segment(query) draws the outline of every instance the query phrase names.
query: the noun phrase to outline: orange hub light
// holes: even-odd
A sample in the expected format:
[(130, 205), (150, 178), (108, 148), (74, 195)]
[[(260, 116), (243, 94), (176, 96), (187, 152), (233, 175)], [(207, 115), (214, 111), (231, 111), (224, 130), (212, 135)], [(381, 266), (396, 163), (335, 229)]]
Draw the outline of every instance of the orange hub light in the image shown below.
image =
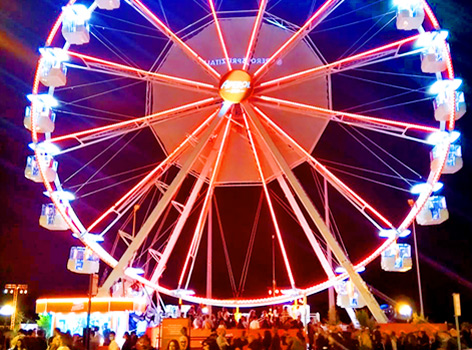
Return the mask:
[(250, 97), (253, 91), (252, 77), (244, 70), (232, 70), (225, 74), (222, 78), (220, 82), (219, 89), (219, 95), (226, 101), (233, 103), (240, 103)]

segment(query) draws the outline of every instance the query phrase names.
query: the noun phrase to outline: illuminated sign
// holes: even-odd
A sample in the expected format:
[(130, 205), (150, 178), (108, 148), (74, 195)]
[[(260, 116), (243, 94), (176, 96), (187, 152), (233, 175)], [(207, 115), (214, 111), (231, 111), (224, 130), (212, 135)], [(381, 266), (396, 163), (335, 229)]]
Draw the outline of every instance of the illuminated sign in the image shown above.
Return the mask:
[(243, 70), (233, 70), (222, 76), (219, 87), (219, 93), (222, 98), (226, 101), (233, 103), (238, 103), (242, 102), (248, 98), (252, 93), (253, 89), (251, 76), (247, 72)]
[[(213, 59), (205, 61), (211, 66), (215, 66), (226, 65), (226, 59), (224, 58), (220, 58), (216, 59)], [(269, 58), (252, 58), (249, 62), (253, 65), (261, 65), (265, 63), (268, 59)], [(241, 57), (237, 58), (229, 58), (231, 64), (244, 64), (246, 60), (245, 58)]]

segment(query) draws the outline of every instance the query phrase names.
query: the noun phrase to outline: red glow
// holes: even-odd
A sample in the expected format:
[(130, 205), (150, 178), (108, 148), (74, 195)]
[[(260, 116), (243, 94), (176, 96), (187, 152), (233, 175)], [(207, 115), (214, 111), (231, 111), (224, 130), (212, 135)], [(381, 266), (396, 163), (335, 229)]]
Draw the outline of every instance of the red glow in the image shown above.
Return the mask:
[[(55, 206), (56, 209), (67, 224), (74, 233), (80, 233), (78, 229), (66, 213), (62, 208), (62, 206), (54, 196), (50, 196), (52, 202)], [(52, 42), (56, 34), (59, 29), (61, 22), (62, 13), (56, 21), (47, 38), (46, 45), (49, 46)], [(33, 143), (38, 143), (38, 134), (36, 130), (35, 120), (33, 119), (34, 102), (32, 102), (31, 107), (31, 131)], [(52, 186), (53, 183), (49, 183), (46, 179), (44, 174), (43, 165), (39, 161), (39, 172), (48, 193), (51, 194), (54, 190)], [(32, 93), (34, 94), (38, 94), (39, 88), (39, 69), (41, 62), (39, 58), (34, 78)], [(67, 6), (72, 5), (76, 0), (70, 0)], [(35, 150), (35, 155), (39, 160), (39, 155), (37, 150)]]
[(161, 170), (165, 167), (173, 162), (180, 154), (182, 150), (189, 142), (193, 138), (216, 116), (217, 112), (215, 112), (202, 123), (189, 135), (185, 139), (185, 140), (170, 153), (167, 158), (163, 161), (155, 168), (144, 178), (129, 191), (120, 199), (114, 204), (91, 225), (89, 227), (87, 230), (89, 233), (99, 223), (107, 216), (114, 211), (117, 207), (148, 182), (156, 177), (156, 173)]
[(422, 2), (425, 12), (431, 23), (436, 30), (439, 30), (440, 28), (439, 22), (437, 20), (434, 14), (426, 0), (422, 0)]
[(163, 111), (139, 118), (134, 119), (109, 125), (103, 127), (99, 127), (78, 132), (54, 138), (53, 138), (48, 142), (55, 143), (68, 139), (73, 139), (87, 135), (98, 133), (106, 131), (114, 130), (138, 123), (151, 122), (156, 122), (156, 119), (171, 116), (171, 115), (184, 112), (189, 111), (214, 104), (218, 101), (216, 98), (211, 97), (206, 99), (170, 109)]
[(220, 42), (226, 61), (227, 66), (229, 71), (233, 70), (232, 69), (227, 49), (221, 29), (213, 2), (212, 0), (208, 0), (214, 20)]
[[(454, 130), (455, 125), (456, 109), (456, 105), (455, 92), (451, 93), (450, 110), (450, 114), (448, 124), (448, 128), (450, 131)], [(448, 79), (453, 80), (454, 80), (454, 72), (452, 62), (452, 58), (450, 53), (449, 50), (446, 50), (447, 54), (447, 71)], [(447, 45), (446, 41), (443, 45)]]
[(318, 113), (324, 114), (330, 116), (336, 115), (368, 123), (400, 127), (407, 129), (412, 129), (424, 132), (436, 132), (440, 130), (438, 128), (430, 127), (421, 125), (395, 121), (381, 118), (365, 116), (357, 114), (349, 113), (327, 109), (310, 105), (275, 98), (266, 96), (259, 96), (258, 99), (269, 102), (281, 107), (288, 107), (305, 114)]
[(166, 83), (170, 83), (176, 85), (184, 85), (188, 87), (196, 88), (198, 90), (206, 90), (214, 92), (217, 91), (217, 87), (213, 85), (209, 84), (186, 79), (177, 77), (154, 72), (144, 70), (113, 62), (98, 58), (82, 54), (76, 52), (68, 51), (68, 55), (76, 57), (87, 61), (99, 63), (110, 67), (117, 68), (122, 70), (145, 75), (156, 78), (156, 79)]
[(373, 49), (336, 61), (332, 63), (320, 66), (288, 75), (272, 80), (262, 83), (258, 86), (261, 88), (265, 88), (270, 87), (276, 85), (278, 86), (282, 84), (297, 80), (328, 69), (344, 64), (358, 60), (364, 59), (368, 56), (377, 54), (380, 52), (395, 48), (407, 43), (417, 40), (421, 34), (418, 34), (405, 39), (404, 39)]
[(393, 228), (393, 225), (375, 209), (333, 174), (320, 163), (308, 152), (286, 133), (257, 107), (253, 106), (254, 110), (270, 124), (278, 133), (284, 137), (294, 146), (309, 159), (316, 170), (332, 184), (335, 184), (338, 189), (342, 193), (346, 195), (354, 201), (361, 204), (362, 208), (367, 208), (373, 214), (381, 221), (390, 228)]
[(187, 254), (186, 260), (179, 279), (178, 288), (180, 289), (190, 260), (193, 256), (194, 260), (196, 257), (191, 255), (197, 253), (193, 250), (196, 250), (200, 241), (203, 231), (204, 226), (207, 216), (212, 197), (214, 190), (216, 178), (219, 172), (220, 167), (223, 153), (225, 147), (229, 132), (232, 119), (231, 114), (225, 127), (223, 136), (213, 168), (204, 202), (201, 210), (197, 225), (195, 229), (193, 238)]
[(271, 216), (274, 227), (284, 261), (287, 272), (292, 288), (296, 287), (294, 279), (288, 258), (283, 241), (278, 222), (273, 206), (270, 195), (262, 168), (258, 154), (256, 149), (254, 140), (248, 122), (247, 118), (246, 113), (243, 113), (244, 121), (246, 129), (253, 153), (254, 157), (256, 163), (263, 187), (265, 195)]
[(295, 33), (265, 62), (254, 74), (253, 77), (255, 78), (262, 75), (262, 73), (268, 69), (270, 64), (271, 66), (279, 56), (299, 39), (301, 39), (309, 33), (309, 28), (317, 18), (321, 16), (324, 12), (334, 4), (340, 1), (338, 0), (328, 0), (320, 7), (310, 19)]
[(219, 81), (221, 75), (215, 70), (193, 50), (186, 44), (171, 30), (144, 5), (138, 0), (130, 0), (133, 4), (139, 8), (142, 12), (151, 18), (156, 27), (165, 33), (173, 42), (177, 44), (192, 58), (207, 72)]
[[(239, 299), (231, 300), (223, 300), (209, 299), (194, 297), (188, 297), (187, 300), (190, 299), (199, 303), (214, 303), (222, 305), (246, 305), (252, 303), (259, 305), (265, 304), (269, 305), (281, 300), (286, 300), (282, 297), (278, 298)], [(360, 263), (355, 267), (364, 266), (380, 255), (383, 250), (391, 244), (395, 240), (389, 239), (371, 255)], [(312, 290), (321, 290), (331, 285), (336, 281), (346, 277), (346, 274), (339, 276), (335, 279), (318, 284), (305, 289), (305, 291)], [(430, 8), (425, 0), (423, 0), (425, 11), (432, 24), (436, 29), (440, 29), (439, 24)], [(62, 19), (59, 17), (47, 39), (46, 45), (50, 46), (60, 25)], [(74, 224), (68, 217), (64, 217), (62, 206), (58, 206), (55, 199), (53, 199), (54, 204), (63, 218), (69, 225), (74, 232), (78, 231)], [(451, 58), (449, 53), (447, 64), (447, 74), (449, 79), (454, 79), (454, 73)], [(452, 102), (452, 108), (448, 123), (448, 129), (451, 130), (454, 128), (455, 101)], [(417, 207), (415, 212), (412, 211), (402, 225), (408, 227), (414, 219), (421, 207)], [(167, 294), (171, 292), (156, 284), (152, 284), (148, 281), (143, 279), (138, 276), (138, 280), (145, 284), (162, 291)], [(33, 86), (33, 93), (37, 95), (39, 87), (39, 77), (37, 68)], [(52, 193), (54, 185), (44, 181), (43, 171), (40, 164), (40, 172), (47, 190)], [(32, 126), (32, 137), (34, 142), (38, 142), (38, 134)], [(437, 181), (441, 174), (442, 166), (434, 175), (433, 182)], [(215, 113), (199, 126), (199, 130), (215, 116)], [(426, 199), (419, 198), (417, 203), (422, 202), (424, 207)], [(183, 143), (185, 143), (195, 135), (191, 134)], [(445, 156), (441, 159), (443, 166), (447, 159)], [(195, 59), (202, 60), (195, 52)], [(76, 0), (71, 0), (68, 5), (73, 4)], [(108, 261), (105, 261), (112, 266), (114, 265)], [(247, 58), (245, 64), (249, 63)], [(261, 0), (261, 5), (265, 1)], [(125, 201), (123, 197), (120, 201)], [(113, 209), (107, 213), (113, 212)], [(182, 144), (177, 147), (184, 146)], [(135, 186), (135, 189), (140, 188)], [(208, 84), (211, 88), (213, 86)]]
[(262, 22), (263, 14), (267, 5), (268, 0), (261, 0), (258, 12), (251, 35), (246, 54), (243, 67), (242, 69), (247, 71), (248, 70), (249, 70), (250, 65), (250, 61), (252, 57), (255, 45), (256, 39), (257, 36)]

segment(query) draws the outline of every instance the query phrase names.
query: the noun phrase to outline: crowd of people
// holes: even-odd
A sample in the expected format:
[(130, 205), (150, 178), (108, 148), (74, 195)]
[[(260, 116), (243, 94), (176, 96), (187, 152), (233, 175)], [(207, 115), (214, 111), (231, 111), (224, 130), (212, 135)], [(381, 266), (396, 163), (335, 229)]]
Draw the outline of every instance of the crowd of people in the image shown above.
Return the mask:
[[(310, 322), (307, 327), (291, 331), (274, 328), (248, 332), (244, 331), (240, 337), (230, 338), (226, 336), (227, 330), (221, 325), (202, 343), (202, 350), (323, 350), (458, 350), (458, 342), (457, 331), (452, 327), (447, 331), (427, 331), (423, 329), (414, 332), (406, 333), (402, 331), (397, 334), (393, 331), (382, 331), (379, 326), (374, 329), (363, 328), (355, 329), (351, 326), (331, 326), (314, 322)], [(471, 326), (464, 325), (460, 333), (461, 349), (472, 349)], [(171, 350), (182, 350), (177, 348)]]
[[(472, 349), (472, 326), (463, 323), (459, 335), (454, 327), (450, 327), (448, 331), (432, 331), (427, 325), (412, 333), (384, 331), (379, 327), (355, 329), (352, 325), (341, 325), (335, 326), (321, 323), (313, 318), (305, 327), (299, 317), (293, 318), (282, 309), (274, 312), (262, 312), (259, 316), (252, 310), (246, 317), (242, 316), (236, 321), (233, 315), (224, 309), (214, 314), (202, 314), (190, 312), (187, 316), (191, 319), (194, 328), (208, 329), (210, 336), (202, 341), (200, 349), (207, 350), (454, 350), (458, 349), (458, 337), (460, 340), (462, 349)], [(21, 331), (13, 337), (8, 329), (0, 329), (0, 350), (83, 350), (87, 349), (85, 339), (77, 334), (63, 333), (57, 328), (48, 340), (43, 331)], [(109, 331), (105, 339), (93, 329), (90, 338), (90, 350), (97, 350), (99, 345), (106, 346), (108, 350), (154, 350), (148, 336), (144, 335), (139, 337), (134, 333), (125, 333), (121, 347), (117, 343), (114, 332)], [(190, 333), (190, 338), (183, 342), (177, 340), (166, 343), (165, 350), (188, 350), (192, 339)], [(235, 328), (241, 331), (235, 332)]]
[(240, 317), (234, 317), (239, 316), (229, 312), (225, 307), (215, 313), (203, 313), (200, 307), (192, 305), (188, 311), (187, 316), (191, 321), (194, 329), (215, 329), (220, 326), (228, 329), (232, 328), (243, 329), (270, 329), (274, 327), (280, 329), (294, 329), (303, 328), (302, 318), (302, 314), (291, 314), (288, 306), (278, 307), (268, 310), (262, 310), (258, 316), (255, 310), (251, 310), (247, 315), (240, 315)]
[[(0, 350), (83, 350), (87, 349), (86, 338), (78, 334), (73, 335), (69, 332), (62, 333), (58, 328), (54, 329), (52, 337), (46, 338), (44, 331), (40, 329), (36, 331), (32, 330), (26, 331), (20, 329), (18, 333), (13, 336), (11, 331), (8, 328), (0, 329)], [(149, 337), (145, 335), (138, 337), (135, 332), (127, 333), (124, 334), (124, 342), (121, 347), (117, 344), (115, 332), (111, 331), (107, 332), (103, 336), (98, 333), (97, 329), (91, 329), (89, 350), (97, 350), (100, 346), (104, 346), (109, 350), (153, 350)]]
[[(206, 329), (212, 332), (210, 337), (203, 341), (202, 350), (359, 350), (458, 350), (458, 334), (455, 328), (451, 326), (448, 331), (436, 331), (426, 326), (417, 331), (408, 333), (404, 332), (384, 331), (379, 327), (373, 329), (365, 328), (356, 329), (351, 325), (344, 325), (332, 326), (325, 323), (321, 323), (312, 318), (306, 326), (303, 325), (300, 314), (293, 314), (287, 306), (262, 311), (258, 315), (254, 309), (246, 315), (242, 315), (237, 319), (224, 308), (213, 314), (204, 314), (199, 307), (192, 306), (186, 316), (191, 319), (193, 329)], [(463, 324), (459, 336), (461, 344), (461, 349), (472, 349), (472, 332), (470, 324)], [(241, 336), (235, 337), (227, 337), (230, 329), (239, 329), (244, 330)], [(177, 348), (168, 350), (185, 350)]]

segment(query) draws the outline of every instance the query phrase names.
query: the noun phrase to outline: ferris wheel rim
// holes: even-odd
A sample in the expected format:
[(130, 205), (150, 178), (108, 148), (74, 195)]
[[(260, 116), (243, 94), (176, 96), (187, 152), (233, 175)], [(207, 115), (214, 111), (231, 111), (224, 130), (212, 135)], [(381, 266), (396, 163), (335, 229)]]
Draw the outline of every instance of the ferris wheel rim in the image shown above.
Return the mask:
[[(100, 258), (113, 268), (116, 261), (110, 254), (103, 249), (99, 249), (97, 244), (85, 238), (87, 231), (80, 221), (75, 215), (71, 218), (70, 213), (66, 213), (65, 209), (53, 194), (54, 190), (49, 182), (45, 179), (43, 165), (39, 162), (40, 175), (54, 205), (73, 233), (87, 246), (100, 256)], [(210, 299), (201, 297), (187, 296), (183, 295), (179, 298), (191, 302), (203, 302), (210, 305), (231, 306), (246, 306), (250, 307), (268, 305), (293, 300), (294, 296), (275, 297), (248, 299)], [(431, 185), (429, 191), (423, 192), (397, 229), (400, 232), (407, 229), (411, 225), (433, 191), (433, 184), (438, 181), (446, 162), (447, 150), (441, 154), (440, 166), (431, 170), (428, 182)], [(306, 296), (327, 289), (337, 281), (347, 278), (345, 273), (334, 278), (329, 278), (325, 281), (303, 289), (298, 291), (298, 296)], [(372, 253), (355, 265), (356, 268), (364, 267), (375, 259), (386, 249), (395, 242), (395, 238), (391, 238), (386, 241)], [(132, 278), (146, 285), (171, 296), (176, 296), (174, 292), (167, 288), (151, 282), (139, 276), (128, 273), (128, 277)], [(426, 0), (421, 0), (424, 6), (426, 15), (430, 22), (437, 31), (440, 28), (437, 20), (429, 5)], [(46, 47), (50, 45), (54, 39), (60, 26), (61, 18), (61, 14), (50, 32), (46, 43)], [(39, 71), (40, 59), (39, 59), (35, 75), (33, 87), (33, 94), (37, 94), (39, 90)], [(447, 59), (447, 73), (449, 79), (454, 79), (454, 74), (450, 52), (448, 52)], [(39, 139), (35, 126), (35, 119), (31, 118), (32, 127), (31, 130), (33, 142), (37, 144)], [(454, 111), (451, 111), (448, 123), (448, 131), (454, 130)], [(75, 0), (70, 0), (67, 5), (75, 4)], [(38, 150), (35, 148), (35, 156), (39, 156)]]

